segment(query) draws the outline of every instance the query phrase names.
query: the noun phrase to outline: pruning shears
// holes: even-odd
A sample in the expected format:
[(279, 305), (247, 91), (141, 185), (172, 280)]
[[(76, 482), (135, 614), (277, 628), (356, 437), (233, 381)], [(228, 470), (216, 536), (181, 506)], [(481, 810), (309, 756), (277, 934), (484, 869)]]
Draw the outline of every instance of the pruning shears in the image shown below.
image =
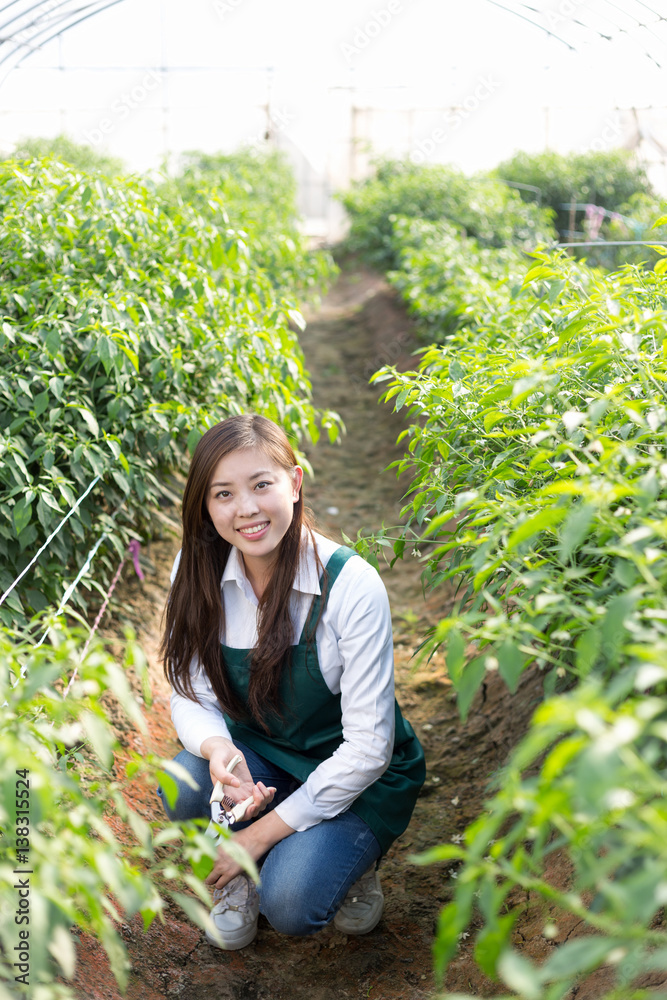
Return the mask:
[[(242, 820), (248, 807), (255, 801), (252, 795), (242, 802), (237, 803), (229, 796), (224, 793), (224, 786), (222, 782), (217, 780), (213, 789), (209, 802), (211, 806), (211, 814), (213, 821), (224, 826), (231, 826)], [(231, 773), (243, 759), (241, 755), (237, 754), (227, 763), (227, 771)]]

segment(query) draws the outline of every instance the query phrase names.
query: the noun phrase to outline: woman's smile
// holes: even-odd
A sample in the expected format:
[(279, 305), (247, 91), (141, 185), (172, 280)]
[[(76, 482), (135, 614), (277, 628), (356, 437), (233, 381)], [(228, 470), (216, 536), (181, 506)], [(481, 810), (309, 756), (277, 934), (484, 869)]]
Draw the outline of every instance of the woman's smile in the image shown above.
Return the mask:
[(270, 521), (264, 521), (251, 526), (245, 526), (237, 529), (244, 537), (253, 538), (263, 534), (265, 529), (269, 527)]

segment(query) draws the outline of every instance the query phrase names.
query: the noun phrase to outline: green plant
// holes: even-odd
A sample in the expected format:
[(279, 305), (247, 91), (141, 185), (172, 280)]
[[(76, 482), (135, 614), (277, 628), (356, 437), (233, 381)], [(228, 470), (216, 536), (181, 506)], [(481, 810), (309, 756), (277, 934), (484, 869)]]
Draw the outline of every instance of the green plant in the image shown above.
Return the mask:
[(176, 198), (196, 207), (199, 213), (218, 222), (221, 210), (230, 226), (247, 234), (254, 263), (264, 269), (276, 288), (295, 296), (303, 296), (317, 301), (338, 271), (330, 253), (322, 250), (310, 250), (298, 223), (296, 178), (283, 152), (275, 149), (247, 149), (231, 154), (208, 154), (196, 151), (185, 153), (178, 158), (173, 176), (162, 187), (169, 202)]
[[(495, 794), (459, 843), (442, 845), (416, 859), (419, 863), (457, 862), (454, 898), (441, 915), (434, 951), (441, 979), (470, 925), (478, 929), (474, 954), (484, 973), (524, 1000), (559, 1000), (595, 973), (592, 988), (614, 1000), (648, 997), (645, 974), (667, 970), (664, 785), (667, 757), (664, 699), (667, 688), (667, 467), (664, 442), (667, 435), (667, 252), (660, 248), (653, 271), (630, 264), (609, 275), (561, 253), (533, 249), (530, 267), (517, 248), (490, 249), (442, 220), (393, 217), (381, 232), (394, 257), (390, 279), (417, 318), (422, 334), (442, 341), (423, 348), (417, 370), (403, 373), (388, 365), (372, 378), (389, 384), (382, 398), (407, 415), (403, 457), (392, 465), (411, 479), (398, 529), (385, 529), (353, 543), (361, 552), (384, 552), (391, 540), (395, 559), (416, 544), (423, 555), (425, 587), (455, 584), (457, 600), (452, 612), (426, 632), (421, 657), (442, 647), (461, 716), (465, 719), (488, 671), (497, 671), (514, 693), (527, 667), (543, 671), (547, 697), (508, 764), (494, 779)], [(513, 927), (525, 908), (542, 933), (546, 962), (535, 964), (513, 948)], [(368, 211), (352, 238), (379, 247), (377, 219)], [(567, 888), (558, 889), (549, 866), (556, 851), (572, 876)]]
[[(455, 577), (463, 581), (459, 612), (436, 626), (426, 648), (446, 643), (448, 667), (464, 712), (482, 679), (488, 655), (513, 687), (524, 667), (535, 659), (544, 667), (585, 676), (597, 663), (612, 673), (620, 663), (620, 637), (633, 632), (662, 605), (667, 572), (661, 549), (662, 519), (667, 508), (667, 472), (661, 447), (667, 415), (663, 385), (667, 375), (663, 348), (666, 298), (661, 277), (629, 267), (611, 277), (596, 277), (568, 259), (540, 255), (520, 288), (507, 291), (507, 308), (480, 326), (461, 329), (444, 345), (424, 350), (419, 372), (398, 373), (387, 368), (373, 378), (392, 378), (384, 399), (394, 399), (395, 408), (409, 407), (408, 452), (396, 467), (412, 471), (411, 500), (404, 510), (407, 531), (419, 526), (430, 549), (425, 574), (430, 586)], [(464, 639), (479, 645), (479, 657), (463, 668)]]
[[(435, 951), (437, 971), (441, 977), (471, 921), (483, 924), (475, 940), (475, 957), (482, 970), (514, 996), (530, 1000), (559, 1000), (594, 972), (605, 977), (589, 984), (591, 995), (640, 999), (665, 995), (654, 990), (655, 978), (663, 982), (667, 967), (667, 935), (664, 924), (667, 895), (667, 808), (664, 791), (667, 768), (667, 729), (665, 709), (667, 650), (664, 627), (651, 648), (652, 665), (644, 659), (650, 648), (643, 643), (639, 660), (619, 673), (611, 684), (595, 674), (569, 693), (545, 701), (536, 712), (529, 735), (518, 746), (483, 814), (467, 828), (462, 845), (443, 845), (415, 859), (421, 864), (449, 860), (460, 865), (453, 898), (440, 915)], [(543, 961), (537, 964), (513, 947), (513, 928), (522, 910), (541, 934)], [(552, 859), (572, 874), (566, 888), (559, 887), (549, 875)]]
[[(6, 630), (0, 631), (0, 824), (3, 831), (3, 850), (0, 862), (0, 997), (23, 995), (39, 1000), (75, 997), (71, 989), (56, 983), (56, 976), (73, 979), (76, 960), (74, 928), (95, 935), (103, 945), (119, 985), (124, 988), (130, 968), (118, 924), (140, 913), (146, 928), (171, 904), (176, 904), (201, 927), (209, 926), (207, 910), (212, 901), (201, 880), (215, 856), (215, 841), (194, 824), (165, 823), (156, 831), (128, 805), (123, 794), (131, 779), (160, 780), (167, 796), (173, 796), (173, 780), (162, 768), (174, 769), (174, 764), (151, 755), (141, 759), (134, 754), (123, 770), (113, 763), (117, 743), (106, 717), (109, 697), (113, 697), (134, 727), (146, 732), (142, 714), (124, 667), (132, 667), (145, 700), (149, 698), (143, 655), (130, 635), (127, 640), (123, 667), (97, 641), (80, 663), (83, 630), (51, 629), (49, 642), (37, 649)], [(119, 840), (108, 821), (110, 815), (125, 828)], [(159, 849), (168, 844), (179, 848), (177, 854)]]
[(27, 159), (41, 159), (51, 156), (72, 167), (83, 171), (113, 177), (127, 172), (122, 160), (97, 150), (88, 144), (78, 142), (66, 134), (60, 134), (52, 138), (33, 137), (21, 139), (8, 159), (20, 160)]
[[(654, 195), (644, 167), (637, 162), (630, 151), (623, 149), (607, 150), (565, 155), (550, 151), (531, 153), (520, 152), (498, 165), (494, 172), (496, 176), (505, 181), (538, 188), (540, 203), (551, 208), (555, 215), (555, 224), (561, 234), (569, 228), (569, 208), (562, 206), (569, 205), (573, 198), (578, 203), (591, 203), (619, 213), (635, 194)], [(530, 202), (535, 201), (536, 192), (519, 188), (522, 198)]]
[[(447, 342), (423, 349), (419, 370), (403, 373), (385, 367), (373, 380), (390, 380), (384, 398), (408, 413), (405, 457), (394, 466), (413, 475), (395, 555), (420, 531), (426, 587), (456, 581), (458, 605), (425, 636), (422, 656), (441, 646), (463, 719), (489, 670), (498, 671), (513, 692), (528, 665), (543, 670), (548, 694), (565, 685), (569, 693), (548, 698), (538, 711), (531, 730), (496, 783), (499, 789), (485, 812), (465, 833), (465, 846), (443, 845), (419, 860), (461, 860), (453, 903), (443, 911), (435, 947), (438, 970), (443, 973), (471, 919), (480, 926), (474, 953), (483, 971), (526, 1000), (559, 1000), (586, 975), (606, 968), (614, 983), (610, 998), (645, 996), (636, 984), (642, 973), (667, 967), (662, 917), (666, 900), (663, 791), (667, 762), (664, 705), (667, 653), (664, 595), (667, 588), (666, 333), (665, 254), (652, 272), (630, 265), (608, 276), (562, 255), (539, 252), (521, 283), (515, 281), (513, 261), (506, 277), (474, 283), (465, 266), (470, 258), (480, 266), (477, 250), (459, 240), (458, 260), (448, 231), (417, 224), (426, 257), (432, 253), (433, 288), (414, 297), (428, 315), (435, 315), (438, 300), (437, 253), (444, 249), (440, 294), (449, 306), (468, 302)], [(517, 889), (560, 947), (539, 966), (512, 949), (512, 930), (518, 914)], [(574, 872), (571, 889), (557, 890), (549, 877), (550, 855), (560, 849)], [(579, 937), (565, 941), (558, 924), (569, 915), (580, 920)], [(411, 270), (397, 278), (409, 289), (419, 285), (419, 267), (408, 254)]]
[(398, 265), (393, 229), (394, 215), (434, 221), (445, 220), (465, 235), (471, 236), (487, 246), (501, 247), (510, 243), (533, 248), (536, 244), (553, 238), (549, 212), (523, 202), (518, 194), (496, 179), (482, 174), (469, 178), (455, 168), (442, 165), (416, 165), (406, 161), (380, 160), (376, 162), (376, 173), (339, 196), (351, 219), (350, 233), (345, 242), (347, 249), (360, 253), (371, 263), (386, 269)]
[(397, 269), (387, 273), (388, 280), (399, 291), (411, 314), (416, 317), (418, 332), (428, 342), (443, 340), (461, 326), (475, 327), (484, 324), (485, 320), (503, 309), (508, 299), (508, 290), (521, 283), (527, 258), (519, 249), (512, 246), (497, 248), (482, 247), (473, 237), (464, 237), (448, 222), (433, 222), (405, 217), (394, 217), (392, 242), (397, 258)]
[[(25, 623), (32, 613), (56, 602), (102, 530), (109, 536), (95, 564), (102, 589), (131, 538), (151, 530), (152, 511), (163, 493), (159, 478), (168, 470), (181, 469), (205, 428), (229, 414), (254, 409), (280, 422), (297, 446), (302, 437), (317, 438), (320, 424), (335, 439), (340, 422), (336, 414), (316, 411), (309, 401), (310, 385), (293, 325), (304, 326), (295, 298), (281, 289), (282, 274), (272, 275), (253, 258), (253, 243), (245, 232), (231, 227), (222, 201), (212, 199), (204, 215), (177, 194), (166, 202), (153, 184), (132, 177), (108, 181), (48, 160), (4, 163), (0, 169), (0, 245), (4, 266), (0, 282), (0, 555), (0, 590), (6, 588), (68, 508), (96, 476), (102, 479), (26, 579), (0, 609), (1, 621)], [(85, 610), (87, 597), (80, 588), (72, 600)]]

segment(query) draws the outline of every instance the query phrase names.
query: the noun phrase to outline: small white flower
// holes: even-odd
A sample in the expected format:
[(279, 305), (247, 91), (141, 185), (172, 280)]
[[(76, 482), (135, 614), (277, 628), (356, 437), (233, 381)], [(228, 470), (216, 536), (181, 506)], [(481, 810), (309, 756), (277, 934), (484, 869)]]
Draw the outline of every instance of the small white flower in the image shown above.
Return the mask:
[(458, 844), (462, 842), (463, 840), (463, 834), (455, 834), (455, 835), (451, 837), (451, 842)]
[(458, 806), (459, 802), (460, 801), (458, 796), (457, 796), (451, 800), (451, 804), (455, 805), (453, 806)]

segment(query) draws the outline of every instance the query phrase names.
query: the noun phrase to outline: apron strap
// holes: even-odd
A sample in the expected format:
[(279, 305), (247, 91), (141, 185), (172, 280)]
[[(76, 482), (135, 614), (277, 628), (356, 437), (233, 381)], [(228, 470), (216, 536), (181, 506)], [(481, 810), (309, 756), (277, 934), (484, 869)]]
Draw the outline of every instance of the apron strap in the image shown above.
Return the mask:
[(300, 638), (300, 644), (306, 643), (309, 636), (314, 636), (315, 629), (317, 624), (323, 599), (325, 603), (332, 587), (347, 560), (356, 554), (354, 550), (345, 546), (340, 546), (331, 556), (323, 571), (319, 581), (320, 589), (320, 594), (315, 595)]

